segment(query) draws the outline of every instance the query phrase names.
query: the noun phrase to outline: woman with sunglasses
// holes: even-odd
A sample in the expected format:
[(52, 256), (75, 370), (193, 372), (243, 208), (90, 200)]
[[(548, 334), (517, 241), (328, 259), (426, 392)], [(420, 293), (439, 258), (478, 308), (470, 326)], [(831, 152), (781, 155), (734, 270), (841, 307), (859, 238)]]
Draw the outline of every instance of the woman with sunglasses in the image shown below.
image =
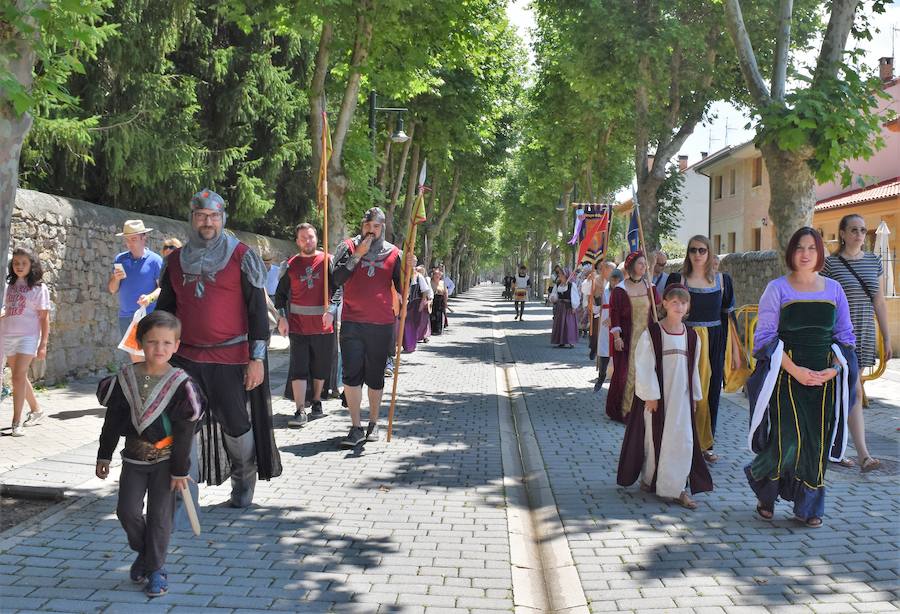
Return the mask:
[[(720, 396), (723, 381), (728, 325), (727, 319), (734, 308), (734, 297), (731, 277), (726, 273), (714, 273), (714, 260), (709, 239), (701, 234), (689, 239), (687, 253), (680, 273), (672, 273), (667, 280), (667, 285), (678, 283), (686, 286), (691, 295), (690, 306), (685, 323), (696, 331), (701, 341), (700, 378), (704, 398), (696, 404), (696, 421), (700, 447), (706, 460), (713, 463), (719, 458), (712, 450), (714, 442)], [(741, 357), (737, 356), (732, 359), (739, 365)]]
[[(843, 217), (839, 224), (840, 249), (834, 254), (826, 257), (822, 275), (833, 279), (841, 285), (848, 300), (856, 343), (856, 354), (860, 370), (874, 365), (876, 361), (876, 318), (884, 341), (885, 355), (884, 360), (890, 360), (892, 356), (886, 303), (879, 278), (885, 273), (880, 257), (863, 249), (867, 234), (866, 222), (860, 215), (850, 214)], [(878, 468), (882, 462), (871, 456), (866, 445), (865, 428), (862, 407), (862, 387), (859, 378), (851, 384), (853, 393), (849, 417), (849, 428), (857, 452), (861, 471), (868, 472)], [(854, 462), (847, 458), (840, 463), (848, 467), (854, 466)]]

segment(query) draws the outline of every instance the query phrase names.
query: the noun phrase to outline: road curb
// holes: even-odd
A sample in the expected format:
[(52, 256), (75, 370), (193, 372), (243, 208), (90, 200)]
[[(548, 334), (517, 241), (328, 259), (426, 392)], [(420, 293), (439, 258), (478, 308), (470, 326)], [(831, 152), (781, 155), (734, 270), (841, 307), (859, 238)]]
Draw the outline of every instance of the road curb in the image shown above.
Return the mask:
[(501, 437), (501, 446), (506, 494), (515, 610), (517, 614), (548, 612), (572, 614), (585, 614), (589, 612), (587, 601), (568, 543), (524, 397), (521, 392), (515, 364), (496, 314), (492, 314), (492, 325)]

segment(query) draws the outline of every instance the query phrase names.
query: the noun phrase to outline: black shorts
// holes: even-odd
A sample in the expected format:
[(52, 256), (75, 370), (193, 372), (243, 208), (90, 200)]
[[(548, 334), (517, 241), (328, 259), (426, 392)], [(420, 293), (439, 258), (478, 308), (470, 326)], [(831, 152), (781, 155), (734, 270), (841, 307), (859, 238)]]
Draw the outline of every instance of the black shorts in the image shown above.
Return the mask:
[(216, 421), (220, 424), (227, 435), (237, 438), (251, 429), (248, 394), (245, 388), (244, 379), (247, 365), (239, 365), (195, 362), (173, 354), (170, 364), (185, 370), (200, 386), (207, 397), (209, 410)]
[(327, 378), (330, 373), (334, 346), (334, 335), (330, 333), (318, 335), (301, 335), (289, 334), (290, 348), (290, 365), (288, 377), (289, 381), (310, 379), (310, 374), (313, 379), (323, 380)]
[(345, 321), (341, 323), (340, 338), (343, 374), (342, 378), (344, 385), (361, 386), (364, 382), (370, 389), (379, 390), (384, 388), (385, 379), (384, 372), (388, 357), (393, 351), (395, 340), (394, 336), (395, 324), (369, 324)]

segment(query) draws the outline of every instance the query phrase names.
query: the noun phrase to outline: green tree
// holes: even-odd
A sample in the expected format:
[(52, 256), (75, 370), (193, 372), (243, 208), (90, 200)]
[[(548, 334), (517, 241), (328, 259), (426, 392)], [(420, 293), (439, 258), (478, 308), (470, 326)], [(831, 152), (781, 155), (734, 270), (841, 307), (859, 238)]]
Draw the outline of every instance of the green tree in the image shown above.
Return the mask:
[[(8, 254), (11, 219), (18, 185), (19, 163), (23, 141), (31, 127), (34, 113), (49, 109), (78, 106), (78, 100), (67, 91), (66, 84), (69, 75), (83, 71), (82, 59), (95, 57), (97, 50), (114, 32), (114, 27), (99, 25), (103, 12), (110, 4), (109, 0), (49, 0), (41, 3), (28, 0), (14, 0), (3, 4), (0, 10), (0, 254)], [(91, 118), (83, 122), (71, 122), (66, 129), (83, 134), (97, 119)]]
[[(851, 34), (858, 38), (870, 38), (868, 22), (861, 14), (867, 3), (856, 0), (833, 0), (828, 7), (828, 24), (824, 34), (815, 67), (790, 75), (791, 49), (805, 42), (804, 36), (797, 36), (798, 12), (792, 0), (778, 0), (775, 24), (763, 33), (767, 39), (775, 39), (775, 52), (769, 63), (759, 54), (760, 36), (754, 46), (741, 0), (723, 0), (728, 30), (740, 60), (740, 68), (759, 122), (757, 144), (762, 152), (769, 175), (771, 196), (769, 214), (775, 224), (777, 244), (784, 249), (795, 229), (812, 223), (816, 182), (826, 182), (840, 174), (847, 185), (851, 174), (844, 161), (869, 156), (884, 143), (878, 133), (881, 121), (877, 111), (878, 96), (883, 94), (876, 79), (866, 79), (858, 64), (858, 54), (845, 52)], [(876, 0), (869, 5), (875, 14), (884, 12), (884, 2)], [(789, 75), (804, 85), (788, 92)], [(771, 66), (769, 84), (761, 66)]]

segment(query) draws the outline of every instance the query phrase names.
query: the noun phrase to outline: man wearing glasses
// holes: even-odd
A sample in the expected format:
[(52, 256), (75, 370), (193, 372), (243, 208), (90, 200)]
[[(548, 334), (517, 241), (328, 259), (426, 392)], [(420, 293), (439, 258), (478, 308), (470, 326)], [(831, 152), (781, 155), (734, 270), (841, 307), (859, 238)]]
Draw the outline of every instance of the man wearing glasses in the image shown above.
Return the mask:
[[(230, 462), (232, 490), (230, 501), (232, 507), (248, 507), (252, 502), (257, 476), (266, 479), (280, 475), (281, 467), (273, 436), (270, 392), (268, 384), (266, 357), (269, 334), (265, 289), (266, 269), (260, 257), (244, 243), (224, 232), (226, 216), (224, 199), (213, 191), (204, 189), (193, 196), (190, 203), (191, 230), (187, 245), (170, 253), (160, 281), (161, 291), (157, 308), (177, 315), (182, 321), (181, 344), (171, 363), (184, 370), (200, 384), (207, 396), (212, 417), (222, 431), (222, 440)], [(220, 484), (226, 477), (212, 444), (203, 449), (207, 483)], [(217, 439), (217, 426), (203, 426), (207, 441)]]

